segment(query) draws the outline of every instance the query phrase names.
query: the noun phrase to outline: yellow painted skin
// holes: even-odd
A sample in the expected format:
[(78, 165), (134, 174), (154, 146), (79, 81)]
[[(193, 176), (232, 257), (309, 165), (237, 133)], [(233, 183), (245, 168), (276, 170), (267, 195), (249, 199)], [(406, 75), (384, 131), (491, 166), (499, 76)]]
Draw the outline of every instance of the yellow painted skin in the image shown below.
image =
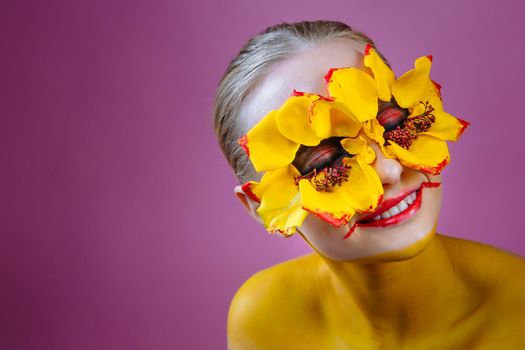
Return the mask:
[[(426, 249), (414, 257), (403, 261), (374, 263), (338, 262), (327, 259), (318, 254), (312, 254), (277, 265), (255, 274), (239, 289), (232, 302), (228, 319), (228, 346), (229, 350), (250, 349), (317, 349), (492, 349), (525, 349), (525, 262), (522, 258), (486, 245), (436, 234)], [(407, 249), (421, 250), (421, 247), (414, 246)]]

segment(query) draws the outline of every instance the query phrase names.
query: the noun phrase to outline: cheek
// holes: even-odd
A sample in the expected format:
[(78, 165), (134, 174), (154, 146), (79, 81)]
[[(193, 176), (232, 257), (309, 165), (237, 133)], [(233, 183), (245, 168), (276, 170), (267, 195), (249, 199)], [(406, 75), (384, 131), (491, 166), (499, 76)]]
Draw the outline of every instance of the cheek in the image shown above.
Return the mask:
[(434, 175), (426, 174), (426, 176), (429, 180), (431, 182), (437, 182), (441, 183), (442, 181), (442, 175)]
[(442, 189), (441, 187), (437, 189), (435, 195), (430, 199), (434, 201), (435, 215), (436, 217), (440, 215), (439, 214), (441, 209), (442, 199)]
[(440, 211), (441, 205), (443, 186), (442, 179), (442, 175), (427, 175), (428, 179), (429, 182), (438, 183), (442, 184), (439, 187), (434, 189), (433, 194), (431, 198), (431, 200), (435, 201), (438, 213)]
[[(351, 239), (343, 240), (349, 228), (347, 224), (337, 228), (310, 213), (298, 231), (313, 250), (322, 255), (337, 260), (352, 260), (356, 258), (368, 257), (409, 246), (424, 237), (431, 237), (427, 234), (433, 230), (438, 218), (441, 204), (442, 192), (442, 185), (436, 188), (426, 189), (426, 195), (423, 196), (424, 208), (413, 222), (404, 227), (377, 230), (358, 233), (354, 233)], [(403, 184), (421, 184), (421, 182), (436, 182), (441, 183), (442, 179), (440, 175), (431, 175), (408, 168), (404, 168)]]
[(313, 250), (325, 256), (330, 256), (332, 252), (344, 242), (343, 238), (346, 234), (348, 230), (348, 225), (344, 225), (338, 228), (320, 219), (314, 215), (309, 214), (303, 223), (299, 231), (300, 231), (302, 237)]
[(331, 229), (335, 229), (333, 226), (316, 217), (315, 215), (309, 214), (308, 215), (301, 226), (300, 229), (304, 239), (311, 244), (312, 241), (317, 241), (317, 236), (318, 238), (320, 232), (326, 232), (326, 234), (333, 233)]

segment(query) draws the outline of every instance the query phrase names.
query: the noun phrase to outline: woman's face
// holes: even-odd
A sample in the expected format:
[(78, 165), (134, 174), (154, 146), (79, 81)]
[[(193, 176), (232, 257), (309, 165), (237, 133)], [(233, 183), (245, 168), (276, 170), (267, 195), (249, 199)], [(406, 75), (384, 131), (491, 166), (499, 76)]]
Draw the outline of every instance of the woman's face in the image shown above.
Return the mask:
[[(397, 160), (386, 158), (381, 152), (378, 145), (369, 140), (376, 153), (376, 158), (373, 165), (383, 184), (384, 190), (383, 201), (373, 214), (356, 214), (347, 224), (337, 228), (313, 215), (308, 215), (300, 229), (301, 234), (315, 250), (326, 257), (341, 261), (357, 260), (366, 261), (393, 261), (406, 259), (415, 256), (425, 248), (433, 236), (441, 201), (441, 188), (422, 185), (426, 183), (441, 183), (441, 177), (431, 175), (402, 166)], [(276, 66), (258, 85), (249, 97), (242, 111), (246, 129), (251, 128), (269, 112), (280, 107), (294, 89), (328, 96), (328, 92), (323, 78), (330, 68), (353, 67), (364, 69), (361, 45), (346, 39), (337, 39), (305, 48), (298, 54)], [(305, 166), (326, 154), (326, 147), (309, 148), (302, 154), (300, 149), (294, 163)]]

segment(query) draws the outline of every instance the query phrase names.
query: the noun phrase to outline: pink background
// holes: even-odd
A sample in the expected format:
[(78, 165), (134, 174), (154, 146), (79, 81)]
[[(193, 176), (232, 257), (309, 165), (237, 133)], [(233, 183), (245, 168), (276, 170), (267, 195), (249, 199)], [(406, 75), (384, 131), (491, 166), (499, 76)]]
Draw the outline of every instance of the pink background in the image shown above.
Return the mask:
[(524, 173), (523, 140), (524, 23), (522, 2), (509, 0), (476, 2), (444, 1), (257, 1), (101, 1), (4, 1), (0, 2), (0, 235), (0, 349), (225, 349), (225, 325), (229, 301), (242, 282), (257, 270), (310, 251), (298, 238), (286, 240), (268, 236), (243, 210), (231, 193), (236, 182), (213, 138), (211, 108), (214, 90), (227, 64), (247, 39), (270, 24), (307, 19), (334, 19), (344, 21), (371, 35), (399, 73), (410, 68), (414, 58), (428, 54), (434, 55), (433, 79), (442, 83), (446, 110), (473, 123), (459, 144), (451, 146), (452, 164), (445, 170), (445, 192), (439, 232), (484, 242), (524, 255), (525, 249), (522, 226), (524, 188), (520, 185)]

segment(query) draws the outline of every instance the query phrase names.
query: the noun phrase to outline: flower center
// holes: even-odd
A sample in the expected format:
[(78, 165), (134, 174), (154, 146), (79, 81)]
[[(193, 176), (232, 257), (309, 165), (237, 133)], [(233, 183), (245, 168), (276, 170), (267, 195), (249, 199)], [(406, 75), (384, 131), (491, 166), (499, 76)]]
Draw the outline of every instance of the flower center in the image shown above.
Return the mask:
[(403, 122), (400, 126), (393, 130), (385, 131), (383, 135), (387, 145), (389, 140), (390, 141), (394, 142), (403, 148), (408, 149), (416, 138), (418, 133), (427, 132), (435, 121), (435, 116), (431, 113), (435, 110), (429, 103), (428, 101), (424, 102), (421, 101), (425, 108), (423, 113), (419, 115), (407, 118)]
[(319, 192), (332, 192), (336, 186), (340, 186), (344, 182), (348, 180), (348, 172), (351, 167), (341, 162), (340, 164), (335, 165), (324, 168), (320, 170), (315, 169), (307, 174), (301, 175), (295, 177), (295, 183), (297, 186), (301, 179), (308, 179), (315, 189)]

